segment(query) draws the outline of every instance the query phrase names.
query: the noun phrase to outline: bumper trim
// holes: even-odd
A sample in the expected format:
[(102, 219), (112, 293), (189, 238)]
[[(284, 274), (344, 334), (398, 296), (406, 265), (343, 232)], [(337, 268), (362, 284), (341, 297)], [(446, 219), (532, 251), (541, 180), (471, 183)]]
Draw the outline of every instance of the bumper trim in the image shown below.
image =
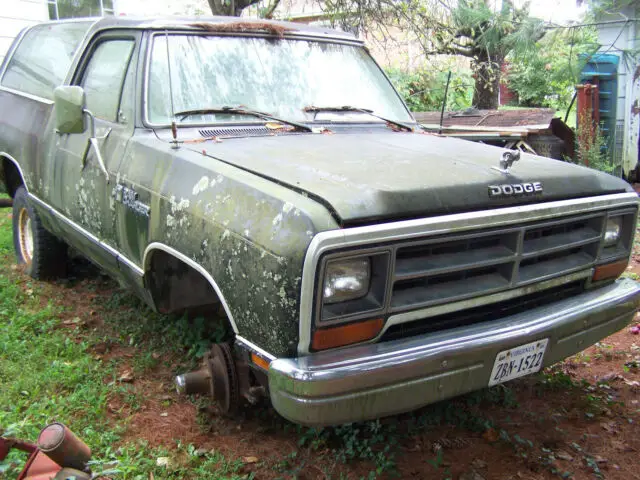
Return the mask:
[(311, 425), (330, 425), (370, 419), (402, 412), (487, 386), (494, 359), (498, 352), (543, 338), (550, 339), (544, 362), (545, 367), (579, 351), (622, 328), (631, 321), (640, 304), (640, 284), (624, 278), (610, 285), (586, 292), (575, 297), (490, 322), (382, 343), (363, 345), (296, 358), (273, 360), (269, 372), (269, 384), (272, 403), (280, 414), (294, 422)]

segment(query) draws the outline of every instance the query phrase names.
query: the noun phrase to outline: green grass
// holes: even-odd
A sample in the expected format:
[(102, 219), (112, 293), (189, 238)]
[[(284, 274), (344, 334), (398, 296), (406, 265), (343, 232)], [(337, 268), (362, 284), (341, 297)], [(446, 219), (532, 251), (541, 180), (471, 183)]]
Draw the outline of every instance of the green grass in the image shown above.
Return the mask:
[[(0, 432), (7, 436), (35, 440), (41, 428), (51, 421), (60, 421), (68, 425), (91, 447), (94, 454), (94, 472), (107, 471), (112, 478), (148, 478), (151, 471), (157, 478), (194, 478), (213, 479), (239, 477), (240, 461), (230, 462), (217, 453), (196, 454), (193, 446), (177, 444), (173, 450), (153, 449), (144, 444), (125, 444), (115, 449), (125, 428), (126, 418), (113, 419), (107, 415), (107, 404), (115, 395), (122, 395), (133, 403), (137, 400), (128, 385), (117, 382), (118, 360), (104, 362), (90, 354), (90, 345), (100, 340), (89, 336), (72, 338), (59, 328), (63, 308), (53, 300), (39, 298), (39, 288), (26, 277), (11, 273), (13, 254), (10, 217), (8, 209), (0, 212), (0, 386)], [(0, 476), (14, 479), (27, 457), (23, 454), (13, 451), (4, 462), (0, 462)], [(151, 355), (149, 351), (141, 351), (139, 370), (149, 369)], [(158, 457), (169, 457), (169, 466), (157, 466)], [(125, 319), (115, 318), (113, 322), (118, 323)]]

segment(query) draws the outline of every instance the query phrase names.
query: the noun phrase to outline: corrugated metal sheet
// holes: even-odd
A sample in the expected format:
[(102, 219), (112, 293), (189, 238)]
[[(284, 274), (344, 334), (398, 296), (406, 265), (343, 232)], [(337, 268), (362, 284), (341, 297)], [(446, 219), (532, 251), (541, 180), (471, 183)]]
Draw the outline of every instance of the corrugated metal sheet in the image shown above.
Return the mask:
[[(555, 115), (554, 109), (529, 109), (507, 110), (486, 110), (468, 109), (464, 111), (455, 111), (445, 112), (443, 122), (443, 126), (490, 127), (510, 127), (536, 125), (544, 125), (548, 126)], [(440, 123), (440, 112), (412, 112), (417, 121), (422, 124), (437, 125)]]

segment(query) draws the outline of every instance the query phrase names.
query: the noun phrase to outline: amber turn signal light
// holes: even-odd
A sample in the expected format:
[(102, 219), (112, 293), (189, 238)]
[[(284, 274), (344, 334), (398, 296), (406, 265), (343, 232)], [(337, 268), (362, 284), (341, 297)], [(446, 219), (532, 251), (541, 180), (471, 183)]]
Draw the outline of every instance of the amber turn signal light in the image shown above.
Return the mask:
[(269, 370), (270, 362), (254, 353), (251, 353), (251, 359), (254, 364), (260, 367), (265, 370)]
[(312, 346), (313, 350), (324, 350), (357, 343), (375, 338), (381, 330), (384, 324), (383, 319), (373, 319), (336, 327), (316, 330), (313, 335)]
[(594, 271), (592, 279), (594, 281), (598, 281), (608, 279), (616, 278), (620, 276), (626, 269), (628, 265), (628, 260), (623, 260), (608, 264), (597, 266)]

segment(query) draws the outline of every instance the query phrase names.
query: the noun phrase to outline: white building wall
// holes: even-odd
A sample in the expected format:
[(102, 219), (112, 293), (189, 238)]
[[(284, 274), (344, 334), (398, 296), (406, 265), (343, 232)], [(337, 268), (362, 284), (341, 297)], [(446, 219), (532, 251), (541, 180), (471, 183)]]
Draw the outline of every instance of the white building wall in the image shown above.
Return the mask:
[(48, 20), (48, 9), (46, 0), (0, 0), (0, 63), (1, 63), (15, 36), (24, 28), (39, 22)]
[(620, 151), (623, 169), (627, 173), (636, 168), (638, 161), (638, 140), (640, 125), (640, 65), (639, 67), (640, 57), (633, 57), (627, 53), (637, 51), (640, 47), (640, 22), (636, 19), (640, 18), (640, 7), (629, 7), (618, 13), (598, 19), (602, 21), (620, 21), (620, 23), (605, 24), (598, 27), (599, 43), (601, 44), (600, 53), (619, 55), (620, 59), (618, 70), (618, 87), (616, 109), (616, 122), (619, 126), (617, 133), (623, 137), (615, 139), (618, 144), (621, 139)]

